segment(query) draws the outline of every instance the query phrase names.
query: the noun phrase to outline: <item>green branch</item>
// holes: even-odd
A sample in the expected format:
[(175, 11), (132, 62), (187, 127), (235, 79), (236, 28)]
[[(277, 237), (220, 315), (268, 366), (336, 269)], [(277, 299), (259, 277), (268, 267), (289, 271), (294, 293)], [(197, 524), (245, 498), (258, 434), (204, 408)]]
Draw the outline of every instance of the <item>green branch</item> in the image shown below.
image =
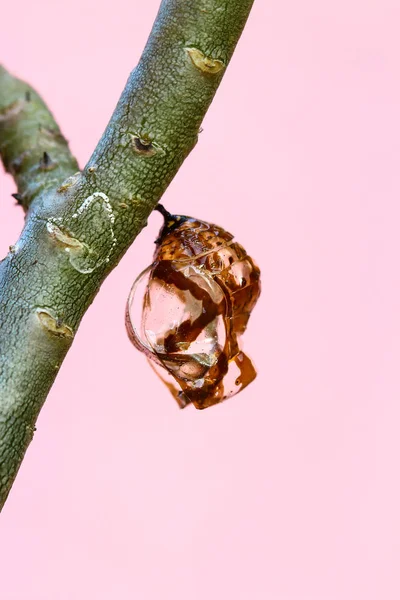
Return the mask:
[(68, 145), (52, 115), (38, 94), (27, 84), (13, 77), (0, 65), (0, 154), (5, 168), (15, 179), (19, 192), (13, 196), (26, 210), (35, 197), (58, 184), (64, 179), (78, 170), (78, 164), (69, 152)]
[(4, 503), (26, 449), (32, 437), (37, 416), (83, 316), (110, 270), (115, 267), (140, 230), (185, 158), (196, 143), (201, 122), (221, 80), (250, 11), (253, 0), (163, 0), (149, 39), (138, 66), (131, 75), (114, 113), (92, 157), (82, 173), (71, 177), (54, 190), (41, 193), (32, 203), (24, 230), (13, 250), (0, 265), (0, 505)]

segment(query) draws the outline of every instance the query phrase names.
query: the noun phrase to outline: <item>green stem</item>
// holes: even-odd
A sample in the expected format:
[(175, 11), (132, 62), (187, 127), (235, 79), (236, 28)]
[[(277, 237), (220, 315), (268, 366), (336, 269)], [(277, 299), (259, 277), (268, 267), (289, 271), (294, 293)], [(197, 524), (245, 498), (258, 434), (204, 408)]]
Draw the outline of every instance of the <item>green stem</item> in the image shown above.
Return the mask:
[(58, 184), (64, 179), (78, 170), (78, 165), (68, 149), (68, 145), (52, 115), (38, 94), (26, 83), (13, 77), (0, 65), (0, 154), (5, 168), (14, 178), (18, 187), (18, 192), (15, 196), (17, 200), (26, 210), (35, 197)]
[(82, 173), (67, 180), (56, 190), (40, 194), (31, 205), (24, 231), (13, 250), (0, 265), (0, 505), (4, 503), (26, 449), (32, 438), (36, 419), (83, 316), (110, 270), (115, 267), (140, 230), (185, 158), (195, 145), (202, 120), (220, 82), (247, 19), (253, 0), (163, 0), (149, 39), (139, 64), (130, 77), (114, 113), (92, 157)]

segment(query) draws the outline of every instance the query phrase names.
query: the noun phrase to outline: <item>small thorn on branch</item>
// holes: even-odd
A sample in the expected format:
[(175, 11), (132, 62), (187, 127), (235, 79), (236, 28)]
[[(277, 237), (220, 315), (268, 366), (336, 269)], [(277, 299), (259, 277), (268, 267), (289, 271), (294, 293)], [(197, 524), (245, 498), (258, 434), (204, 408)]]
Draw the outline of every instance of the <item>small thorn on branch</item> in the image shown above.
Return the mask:
[(23, 199), (21, 194), (17, 193), (13, 193), (12, 196), (16, 201), (18, 205), (22, 205), (23, 203)]
[(39, 168), (44, 171), (48, 171), (52, 170), (57, 167), (57, 163), (54, 162), (46, 151), (45, 150), (39, 164)]

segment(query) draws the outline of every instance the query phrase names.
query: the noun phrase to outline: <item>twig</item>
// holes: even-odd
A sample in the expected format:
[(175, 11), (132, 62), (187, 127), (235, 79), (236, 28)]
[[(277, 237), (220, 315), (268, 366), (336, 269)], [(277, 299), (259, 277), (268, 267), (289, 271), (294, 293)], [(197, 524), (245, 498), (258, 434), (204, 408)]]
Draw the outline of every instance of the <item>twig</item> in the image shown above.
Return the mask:
[(52, 115), (38, 94), (27, 84), (13, 77), (0, 65), (0, 153), (5, 168), (14, 178), (18, 187), (18, 193), (13, 196), (26, 210), (37, 195), (53, 187), (78, 170), (78, 165), (68, 149), (68, 145)]
[(32, 438), (37, 416), (72, 341), (80, 321), (106, 276), (117, 263), (145, 224), (148, 217), (185, 158), (195, 145), (201, 122), (224, 73), (248, 16), (254, 0), (163, 0), (149, 39), (139, 64), (131, 75), (109, 124), (83, 172), (63, 182), (57, 190), (42, 192), (32, 203), (24, 230), (18, 242), (0, 266), (0, 506), (4, 503), (27, 447)]

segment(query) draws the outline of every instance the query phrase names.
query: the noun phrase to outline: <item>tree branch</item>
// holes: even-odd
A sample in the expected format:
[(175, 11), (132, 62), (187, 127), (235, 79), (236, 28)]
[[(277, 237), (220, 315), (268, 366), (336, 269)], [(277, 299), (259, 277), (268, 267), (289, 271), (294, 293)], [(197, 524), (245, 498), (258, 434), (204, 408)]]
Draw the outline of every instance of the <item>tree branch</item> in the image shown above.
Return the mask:
[(18, 187), (18, 194), (13, 195), (26, 210), (35, 197), (53, 187), (78, 170), (78, 165), (68, 149), (68, 145), (52, 115), (38, 94), (27, 84), (13, 77), (0, 64), (0, 154), (5, 168), (14, 178)]
[(56, 190), (46, 191), (37, 196), (31, 206), (24, 230), (16, 245), (0, 266), (0, 505), (4, 503), (26, 449), (31, 440), (37, 416), (75, 334), (80, 321), (106, 276), (115, 266), (145, 224), (148, 216), (197, 140), (200, 124), (220, 82), (248, 16), (253, 0), (163, 0), (149, 39), (138, 66), (131, 75), (114, 113), (98, 145), (83, 172), (66, 180)]

